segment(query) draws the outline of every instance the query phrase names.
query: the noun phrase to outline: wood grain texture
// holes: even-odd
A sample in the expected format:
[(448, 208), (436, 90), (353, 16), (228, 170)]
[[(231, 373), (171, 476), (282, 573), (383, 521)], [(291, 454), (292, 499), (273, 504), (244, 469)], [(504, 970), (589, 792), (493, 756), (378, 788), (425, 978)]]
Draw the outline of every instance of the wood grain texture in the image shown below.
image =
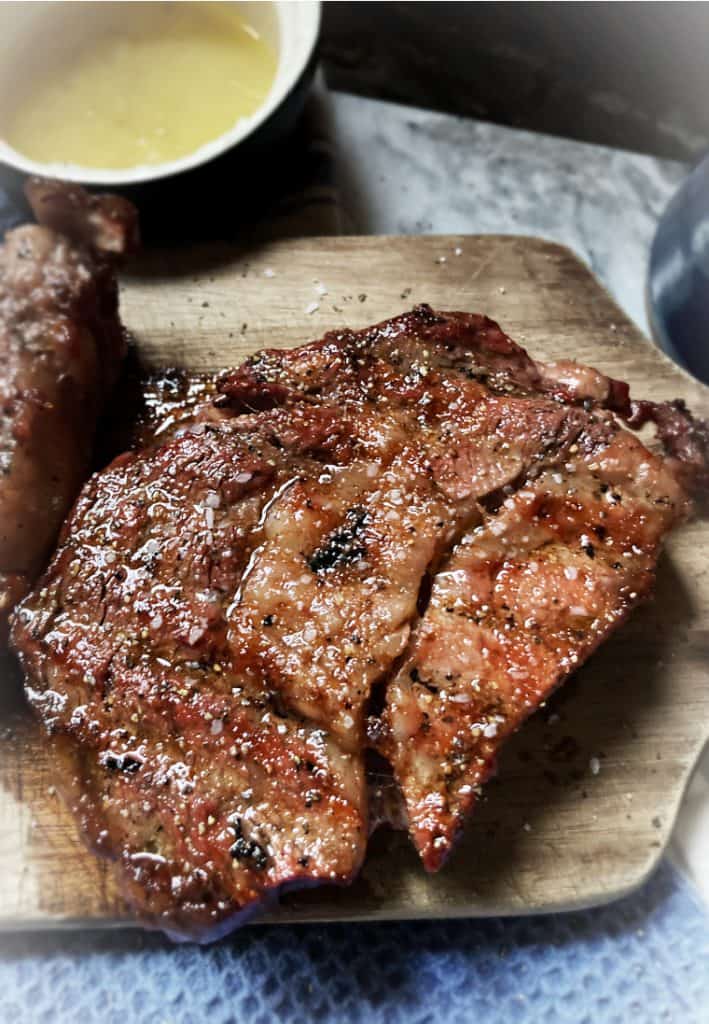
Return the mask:
[[(527, 913), (580, 907), (612, 899), (638, 885), (654, 867), (666, 842), (689, 774), (709, 731), (709, 524), (698, 520), (677, 532), (661, 561), (656, 599), (641, 609), (505, 748), (497, 779), (491, 782), (457, 852), (438, 877), (425, 876), (405, 836), (385, 831), (375, 835), (361, 878), (350, 889), (322, 889), (285, 898), (271, 920), (383, 919)], [(242, 254), (226, 248), (152, 256), (122, 282), (123, 315), (146, 363), (212, 370), (236, 363), (256, 348), (293, 346), (344, 324), (361, 328), (426, 300), (438, 308), (487, 312), (537, 357), (571, 356), (630, 382), (636, 396), (664, 399), (683, 397), (696, 412), (709, 411), (709, 391), (674, 366), (639, 334), (583, 265), (567, 249), (530, 237), (325, 238), (275, 243)], [(0, 928), (125, 924), (131, 919), (114, 889), (108, 867), (84, 850), (69, 816), (52, 791), (52, 775), (39, 732), (23, 704), (15, 670), (5, 666), (0, 731)], [(321, 281), (328, 293), (319, 297), (315, 281)], [(598, 774), (591, 771), (591, 758), (598, 758)]]

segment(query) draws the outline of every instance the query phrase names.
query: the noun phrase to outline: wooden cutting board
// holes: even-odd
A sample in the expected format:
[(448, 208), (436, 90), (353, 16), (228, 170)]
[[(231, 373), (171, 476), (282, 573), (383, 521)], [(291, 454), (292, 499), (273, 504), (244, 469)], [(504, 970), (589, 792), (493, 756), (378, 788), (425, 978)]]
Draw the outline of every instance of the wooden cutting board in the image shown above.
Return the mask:
[[(403, 834), (376, 833), (361, 877), (350, 889), (322, 889), (289, 897), (270, 918), (284, 921), (502, 915), (577, 908), (610, 900), (641, 884), (663, 853), (686, 782), (709, 731), (709, 522), (694, 521), (673, 537), (661, 562), (655, 601), (642, 608), (510, 743), (457, 852), (439, 876), (426, 877)], [(567, 249), (532, 237), (332, 237), (283, 242), (241, 252), (225, 248), (152, 256), (122, 284), (122, 313), (146, 363), (212, 370), (236, 363), (256, 348), (302, 343), (342, 324), (361, 328), (424, 301), (443, 309), (487, 312), (537, 357), (572, 356), (630, 382), (635, 395), (661, 399), (683, 397), (696, 412), (709, 412), (709, 390), (686, 376), (641, 336), (589, 272)], [(53, 791), (53, 777), (38, 730), (19, 698), (19, 680), (7, 666), (0, 729), (0, 927), (13, 928), (131, 923), (106, 866), (83, 849), (71, 820)]]

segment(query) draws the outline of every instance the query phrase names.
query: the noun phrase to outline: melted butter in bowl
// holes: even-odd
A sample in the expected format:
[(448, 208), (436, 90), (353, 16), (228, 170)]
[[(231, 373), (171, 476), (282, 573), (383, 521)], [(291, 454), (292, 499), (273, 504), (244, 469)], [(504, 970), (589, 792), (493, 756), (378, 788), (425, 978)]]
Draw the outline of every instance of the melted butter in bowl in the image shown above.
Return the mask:
[(90, 183), (133, 183), (171, 175), (207, 161), (245, 138), (286, 100), (306, 68), (317, 37), (320, 3), (222, 3), (210, 2), (114, 3), (0, 5), (0, 160), (23, 171)]
[(19, 94), (3, 118), (3, 133), (9, 144), (21, 154), (40, 162), (60, 161), (92, 168), (126, 168), (180, 159), (232, 128), (239, 119), (250, 116), (262, 105), (275, 78), (276, 54), (233, 5), (211, 2), (141, 4), (141, 17), (113, 31), (105, 31), (73, 50), (68, 50), (19, 85)]

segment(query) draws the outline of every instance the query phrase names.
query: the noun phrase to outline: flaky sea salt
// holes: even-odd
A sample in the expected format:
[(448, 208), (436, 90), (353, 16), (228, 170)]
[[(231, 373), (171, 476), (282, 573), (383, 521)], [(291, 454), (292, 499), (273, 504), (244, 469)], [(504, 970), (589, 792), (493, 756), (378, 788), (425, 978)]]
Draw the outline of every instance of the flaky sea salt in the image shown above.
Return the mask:
[(191, 646), (197, 643), (201, 639), (205, 632), (204, 626), (194, 625), (190, 629), (188, 635), (188, 642)]

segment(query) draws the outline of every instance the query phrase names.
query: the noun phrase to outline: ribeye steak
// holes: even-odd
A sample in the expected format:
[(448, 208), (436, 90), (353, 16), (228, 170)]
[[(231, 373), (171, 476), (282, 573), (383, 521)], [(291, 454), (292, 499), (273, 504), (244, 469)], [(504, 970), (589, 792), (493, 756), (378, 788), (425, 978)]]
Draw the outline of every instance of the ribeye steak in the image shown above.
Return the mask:
[[(285, 885), (351, 880), (363, 861), (369, 829), (364, 754), (371, 744), (389, 759), (404, 798), (412, 837), (428, 869), (439, 867), (504, 738), (577, 666), (650, 590), (662, 536), (690, 511), (690, 491), (705, 475), (706, 431), (681, 406), (633, 406), (624, 385), (573, 363), (538, 365), (485, 317), (420, 308), (360, 333), (342, 331), (295, 350), (261, 352), (217, 381), (216, 392), (139, 451), (123, 455), (87, 484), (68, 522), (49, 570), (15, 616), (14, 641), (27, 673), (27, 694), (48, 729), (64, 771), (70, 804), (95, 849), (117, 860), (130, 899), (144, 919), (176, 933), (213, 937)], [(651, 452), (618, 419), (656, 420), (670, 454)]]

